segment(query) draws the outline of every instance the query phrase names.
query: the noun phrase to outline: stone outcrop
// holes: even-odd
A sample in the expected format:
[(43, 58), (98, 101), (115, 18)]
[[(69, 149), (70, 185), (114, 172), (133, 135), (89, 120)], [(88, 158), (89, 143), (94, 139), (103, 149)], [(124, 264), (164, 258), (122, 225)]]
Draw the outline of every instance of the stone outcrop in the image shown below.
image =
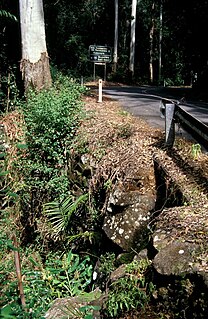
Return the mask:
[[(90, 293), (83, 295), (73, 297), (69, 298), (59, 298), (55, 299), (55, 300), (50, 308), (47, 312), (44, 317), (47, 319), (52, 319), (56, 318), (57, 319), (84, 318), (88, 310), (88, 313), (92, 314), (94, 319), (100, 319), (100, 315), (99, 310), (97, 310), (98, 307), (102, 305), (103, 296), (102, 296), (100, 291), (101, 290), (97, 289), (96, 290)], [(86, 307), (86, 312), (81, 311), (82, 307)]]
[(208, 257), (207, 253), (208, 249), (208, 221), (206, 213), (207, 209), (206, 207), (177, 207), (164, 210), (160, 215), (157, 221), (153, 236), (153, 243), (154, 247), (158, 252), (154, 259), (153, 265), (159, 273), (165, 275), (183, 275), (189, 273), (196, 273), (203, 276), (206, 284), (208, 287)]
[(133, 248), (138, 248), (142, 246), (142, 244), (146, 238), (147, 231), (147, 227), (150, 219), (151, 213), (155, 206), (155, 195), (151, 193), (144, 194), (137, 190), (131, 190), (127, 191), (116, 188), (113, 193), (110, 194), (107, 210), (107, 215), (104, 221), (103, 229), (108, 237), (115, 243), (121, 247), (125, 251), (129, 251)]
[[(173, 202), (181, 205), (163, 209), (159, 216), (154, 221), (155, 227), (153, 235), (153, 245), (157, 252), (153, 262), (155, 268), (161, 275), (175, 275), (196, 274), (201, 276), (208, 288), (208, 215), (207, 211), (208, 207), (208, 199), (207, 190), (205, 186), (207, 182), (205, 178), (200, 177), (199, 172), (192, 168), (191, 175), (189, 170), (184, 171), (182, 166), (178, 166), (165, 153), (161, 152), (154, 159), (157, 165), (157, 174), (160, 173), (159, 178), (158, 189), (164, 189), (164, 195), (174, 198), (177, 195), (172, 190), (180, 191), (182, 200)], [(167, 205), (168, 198), (164, 196), (164, 201)], [(160, 176), (163, 175), (163, 182)]]

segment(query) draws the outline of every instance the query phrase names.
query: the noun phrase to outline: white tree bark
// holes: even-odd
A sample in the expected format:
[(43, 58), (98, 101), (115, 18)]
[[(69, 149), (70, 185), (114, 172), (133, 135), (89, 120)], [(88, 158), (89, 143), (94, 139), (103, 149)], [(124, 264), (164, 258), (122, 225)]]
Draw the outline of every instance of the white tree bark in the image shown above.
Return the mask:
[(42, 88), (50, 86), (51, 82), (51, 77), (50, 73), (49, 62), (46, 45), (45, 26), (44, 21), (44, 17), (43, 4), (42, 0), (19, 0), (20, 16), (21, 33), (22, 53), (21, 68), (22, 74), (25, 84), (25, 90), (31, 85), (38, 90)]
[(151, 21), (152, 23), (149, 36), (150, 38), (150, 61), (149, 65), (150, 77), (150, 81), (152, 84), (154, 80), (154, 76), (153, 61), (153, 49), (154, 35), (155, 25), (154, 14), (155, 4), (153, 1), (152, 8), (152, 17)]
[(133, 76), (134, 72), (134, 68), (135, 52), (135, 39), (136, 21), (136, 16), (137, 0), (132, 0), (132, 4), (131, 21), (131, 31), (130, 48), (130, 55), (129, 66), (129, 70)]
[(134, 74), (134, 66), (135, 48), (135, 40), (136, 22), (136, 16), (137, 0), (132, 0), (131, 17), (131, 32), (130, 49), (129, 67), (129, 71), (130, 71), (133, 77)]
[(118, 57), (118, 0), (115, 0), (115, 22), (114, 39), (114, 60), (113, 58), (114, 66), (114, 72), (116, 72)]
[(158, 70), (159, 68), (158, 73), (158, 81), (160, 85), (161, 83), (162, 66), (162, 44), (163, 28), (163, 0), (160, 0), (160, 21), (159, 38), (159, 63)]

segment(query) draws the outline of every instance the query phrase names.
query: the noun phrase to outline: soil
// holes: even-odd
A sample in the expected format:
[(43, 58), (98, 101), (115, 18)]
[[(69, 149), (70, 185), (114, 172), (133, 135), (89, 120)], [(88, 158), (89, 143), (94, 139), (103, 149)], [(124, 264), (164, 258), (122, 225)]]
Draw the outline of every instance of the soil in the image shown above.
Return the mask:
[[(207, 211), (208, 203), (207, 199), (208, 181), (208, 155), (202, 152), (200, 147), (182, 138), (177, 137), (172, 149), (167, 149), (164, 144), (165, 137), (163, 132), (159, 129), (150, 127), (144, 120), (135, 117), (123, 110), (119, 103), (104, 96), (102, 103), (98, 103), (97, 89), (94, 85), (88, 96), (84, 98), (85, 108), (90, 115), (87, 120), (84, 120), (81, 127), (82, 136), (85, 136), (88, 142), (90, 166), (94, 167), (94, 172), (91, 184), (92, 189), (96, 189), (102, 179), (106, 182), (128, 184), (129, 177), (139, 174), (143, 176), (143, 183), (141, 189), (144, 193), (155, 188), (155, 175), (153, 157), (158, 156), (164, 161), (164, 165), (166, 169), (177, 182), (181, 184), (186, 191), (186, 195), (192, 198), (193, 207), (197, 203), (204, 207), (201, 216), (207, 220)], [(125, 314), (119, 319), (132, 319), (136, 318), (145, 319), (173, 318), (173, 314), (169, 313), (159, 313), (151, 307), (139, 312), (135, 311)], [(189, 214), (188, 224), (196, 223), (194, 214)], [(183, 229), (188, 229), (189, 225), (183, 225)], [(180, 232), (176, 235), (180, 236)]]
[[(89, 89), (88, 95), (83, 97), (83, 101), (87, 112), (87, 117), (83, 119), (82, 124), (79, 130), (80, 135), (74, 150), (75, 153), (77, 148), (87, 148), (83, 160), (87, 162), (94, 170), (91, 181), (90, 188), (95, 190), (101, 181), (107, 185), (118, 183), (125, 184), (127, 188), (129, 180), (132, 176), (140, 174), (142, 178), (141, 191), (145, 193), (155, 188), (155, 177), (153, 157), (158, 153), (164, 155), (164, 161), (167, 161), (167, 171), (171, 160), (181, 165), (188, 176), (192, 176), (193, 182), (193, 187), (201, 183), (203, 178), (203, 185), (204, 189), (208, 189), (208, 155), (202, 152), (199, 147), (184, 139), (177, 137), (172, 150), (166, 149), (164, 142), (164, 133), (159, 129), (150, 127), (144, 120), (135, 117), (123, 110), (119, 103), (104, 96), (102, 103), (98, 103), (97, 89), (95, 85)], [(16, 135), (21, 135), (21, 128), (14, 123), (21, 122), (16, 113), (10, 113), (3, 118), (2, 123), (6, 126), (9, 139), (13, 140), (18, 139)], [(161, 315), (151, 309), (146, 309), (145, 312), (132, 312), (119, 319), (139, 318), (142, 319), (154, 319), (161, 318)], [(176, 179), (180, 178), (177, 169), (174, 174)], [(207, 206), (207, 195), (203, 200), (203, 204)], [(171, 318), (170, 314), (163, 314), (163, 318)], [(103, 210), (106, 208), (104, 204)]]
[[(179, 137), (176, 138), (173, 148), (171, 150), (166, 148), (164, 144), (164, 132), (160, 129), (151, 127), (142, 119), (135, 117), (123, 110), (119, 103), (104, 96), (102, 103), (98, 103), (97, 90), (95, 86), (90, 86), (89, 95), (84, 97), (85, 108), (90, 116), (83, 121), (81, 128), (82, 134), (86, 139), (88, 144), (90, 165), (95, 168), (95, 172), (92, 183), (92, 187), (96, 187), (97, 181), (102, 177), (107, 181), (112, 180), (123, 183), (128, 183), (128, 178), (138, 172), (139, 169), (141, 175), (148, 170), (148, 180), (144, 178), (143, 189), (144, 193), (155, 186), (154, 179), (153, 156), (158, 153), (166, 160), (168, 165), (171, 160), (185, 170), (189, 176), (192, 175), (193, 183), (201, 183), (203, 175), (203, 185), (205, 189), (208, 184), (208, 155), (202, 151), (199, 145), (195, 145), (191, 142)], [(178, 178), (178, 171), (175, 171), (176, 178)]]

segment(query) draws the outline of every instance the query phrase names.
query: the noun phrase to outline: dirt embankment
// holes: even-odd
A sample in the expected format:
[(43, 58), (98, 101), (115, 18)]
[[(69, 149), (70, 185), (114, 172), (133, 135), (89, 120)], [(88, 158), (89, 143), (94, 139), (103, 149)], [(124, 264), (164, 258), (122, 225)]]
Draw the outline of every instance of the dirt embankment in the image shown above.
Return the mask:
[[(119, 103), (104, 97), (102, 103), (98, 103), (97, 94), (93, 93), (84, 99), (86, 110), (91, 114), (88, 119), (83, 121), (81, 129), (87, 141), (90, 152), (90, 160), (97, 168), (97, 174), (102, 174), (108, 179), (116, 176), (122, 182), (128, 182), (128, 177), (139, 170), (141, 174), (148, 171), (154, 175), (149, 174), (148, 181), (144, 177), (143, 188), (145, 193), (148, 188), (155, 187), (154, 181), (155, 177), (153, 157), (159, 158), (159, 161), (164, 162), (165, 169), (170, 173), (174, 179), (180, 183), (186, 193), (187, 197), (190, 197), (191, 202), (200, 200), (201, 204), (206, 203), (207, 199), (208, 173), (208, 155), (202, 152), (198, 145), (178, 137), (175, 141), (174, 145), (172, 149), (167, 149), (164, 144), (164, 133), (160, 129), (152, 128), (143, 120), (135, 117), (123, 110)], [(194, 196), (192, 190), (195, 189)]]

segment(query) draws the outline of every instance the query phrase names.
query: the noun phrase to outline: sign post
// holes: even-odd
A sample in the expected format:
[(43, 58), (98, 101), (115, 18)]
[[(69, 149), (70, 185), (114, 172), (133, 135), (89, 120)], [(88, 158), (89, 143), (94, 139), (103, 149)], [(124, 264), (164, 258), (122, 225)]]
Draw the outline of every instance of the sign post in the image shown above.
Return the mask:
[(99, 79), (99, 93), (98, 102), (102, 103), (102, 79)]
[(89, 48), (89, 60), (94, 63), (93, 75), (94, 81), (95, 79), (95, 65), (104, 65), (104, 81), (106, 81), (106, 64), (111, 62), (112, 60), (112, 48), (108, 46), (96, 45), (90, 45)]

